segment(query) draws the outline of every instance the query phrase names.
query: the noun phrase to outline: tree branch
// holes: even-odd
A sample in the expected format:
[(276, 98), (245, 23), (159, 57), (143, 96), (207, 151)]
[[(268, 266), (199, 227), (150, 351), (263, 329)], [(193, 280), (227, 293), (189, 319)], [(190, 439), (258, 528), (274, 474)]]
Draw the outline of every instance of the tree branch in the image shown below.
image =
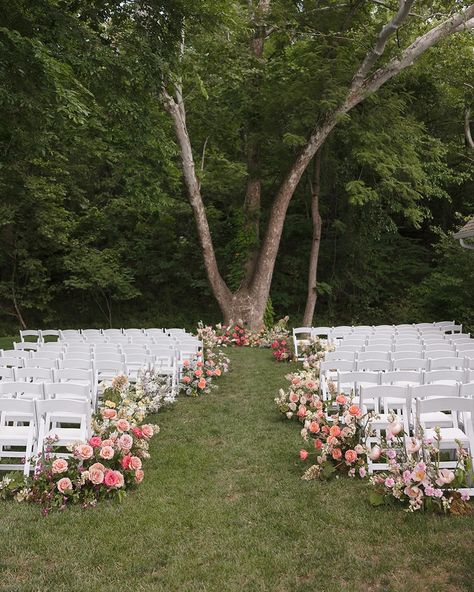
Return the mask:
[(470, 124), (471, 112), (470, 108), (466, 108), (465, 113), (464, 126), (466, 142), (468, 146), (471, 150), (474, 150), (474, 142), (471, 131)]

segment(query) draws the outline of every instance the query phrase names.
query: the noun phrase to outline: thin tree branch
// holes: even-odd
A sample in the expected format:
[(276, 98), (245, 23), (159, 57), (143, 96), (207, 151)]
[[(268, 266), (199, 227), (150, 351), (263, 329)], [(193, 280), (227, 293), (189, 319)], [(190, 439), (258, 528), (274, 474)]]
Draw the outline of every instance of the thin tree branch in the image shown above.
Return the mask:
[(465, 113), (464, 125), (466, 142), (470, 149), (474, 151), (474, 141), (472, 135), (470, 126), (471, 116), (471, 112), (470, 108), (466, 108)]

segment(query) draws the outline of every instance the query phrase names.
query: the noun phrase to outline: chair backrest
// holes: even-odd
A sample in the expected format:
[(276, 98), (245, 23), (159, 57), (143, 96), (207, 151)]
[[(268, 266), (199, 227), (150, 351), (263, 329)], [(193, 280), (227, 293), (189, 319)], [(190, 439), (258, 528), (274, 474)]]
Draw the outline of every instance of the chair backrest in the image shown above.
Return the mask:
[(404, 358), (398, 358), (393, 360), (393, 370), (412, 370), (417, 371), (426, 370), (428, 366), (428, 360), (424, 359), (415, 358), (409, 357)]
[(15, 369), (14, 373), (15, 377), (15, 381), (40, 382), (52, 382), (53, 378), (53, 370), (50, 368), (19, 368)]
[(426, 358), (437, 359), (453, 357), (456, 357), (456, 353), (452, 350), (432, 350), (430, 351), (425, 351), (424, 356)]
[(89, 359), (71, 358), (67, 358), (63, 360), (59, 360), (58, 365), (58, 369), (64, 369), (68, 368), (73, 369), (81, 369), (88, 370), (92, 369), (92, 361)]
[(388, 359), (384, 360), (378, 359), (371, 359), (367, 360), (357, 360), (357, 371), (387, 371), (391, 369), (391, 363)]
[(60, 331), (58, 330), (40, 330), (41, 338), (44, 342), (44, 338), (47, 337), (59, 337), (60, 333)]
[(474, 397), (474, 381), (471, 381), (460, 385), (460, 389), (459, 393), (461, 397)]
[(438, 370), (430, 370), (424, 374), (424, 384), (434, 384), (438, 382), (447, 383), (452, 383), (463, 382), (465, 378), (465, 371), (461, 369), (442, 369)]
[(462, 369), (464, 366), (464, 359), (462, 358), (452, 356), (448, 357), (434, 358), (430, 356), (429, 359), (429, 370), (442, 369)]
[(356, 371), (356, 365), (354, 361), (342, 360), (329, 360), (321, 362), (320, 367), (320, 372), (323, 373), (331, 370), (338, 371)]
[(399, 400), (401, 404), (405, 403), (404, 423), (405, 431), (409, 430), (409, 417), (411, 405), (411, 398), (409, 388), (405, 386), (383, 385), (377, 386), (362, 386), (360, 389), (360, 407), (363, 409), (373, 405), (376, 413), (380, 412), (382, 401), (385, 412), (389, 411), (390, 405), (385, 402), (389, 399), (393, 405), (393, 399)]
[(17, 370), (17, 368), (11, 367), (1, 367), (0, 365), (0, 380), (5, 380), (11, 382), (15, 381), (15, 370)]
[(144, 334), (143, 329), (135, 328), (129, 328), (127, 329), (123, 329), (123, 333), (126, 335), (131, 336), (143, 336)]
[(53, 371), (54, 382), (78, 382), (76, 381), (85, 382), (92, 382), (93, 376), (92, 370), (88, 369), (63, 368), (65, 369), (57, 369)]
[[(36, 412), (37, 416), (40, 421), (40, 439), (39, 446), (43, 445), (42, 438), (49, 431), (51, 423), (62, 422), (69, 424), (79, 424), (86, 435), (90, 434), (91, 416), (91, 407), (89, 402), (85, 400), (71, 399), (53, 399), (38, 400), (35, 401)], [(62, 427), (61, 430), (66, 431), (68, 427)]]
[(461, 341), (467, 341), (471, 339), (470, 333), (457, 333), (449, 336), (449, 337), (451, 340), (456, 342)]
[(102, 338), (103, 334), (101, 330), (97, 329), (84, 329), (82, 330), (81, 331), (82, 335), (86, 337), (95, 337)]
[(110, 329), (105, 329), (103, 330), (103, 334), (107, 336), (119, 336), (123, 337), (123, 331), (120, 329), (108, 328)]
[(10, 421), (20, 421), (24, 423), (27, 422), (31, 424), (36, 422), (35, 402), (31, 399), (23, 399), (0, 397), (0, 426), (7, 426)]
[[(464, 366), (466, 370), (474, 370), (474, 355), (464, 356)], [(1, 360), (0, 358), (0, 362), (1, 364)]]
[(360, 344), (362, 345), (342, 345), (338, 346), (336, 351), (341, 352), (358, 352), (362, 350), (364, 345)]
[(44, 386), (45, 397), (49, 399), (69, 399), (91, 401), (91, 391), (89, 386), (70, 382), (62, 382), (58, 383), (46, 383)]
[(433, 324), (437, 327), (444, 328), (455, 325), (455, 321), (439, 321), (441, 322), (436, 322)]
[(33, 383), (20, 381), (10, 382), (1, 381), (0, 384), (0, 397), (15, 397), (21, 399), (42, 399), (44, 396), (43, 383)]
[(23, 367), (25, 364), (25, 359), (13, 357), (0, 357), (0, 367), (4, 368), (5, 367)]
[(0, 357), (17, 358), (26, 359), (31, 357), (31, 355), (29, 351), (25, 351), (19, 350), (12, 349), (8, 350), (0, 350)]
[(41, 345), (39, 342), (30, 342), (24, 341), (26, 342), (14, 342), (13, 345), (15, 350), (28, 351), (34, 351), (38, 349)]
[(474, 351), (474, 340), (472, 340), (468, 343), (461, 343), (455, 342), (455, 349), (458, 351), (463, 352)]
[(319, 337), (323, 336), (327, 338), (331, 334), (332, 328), (330, 327), (312, 327), (311, 330), (311, 336), (314, 337)]
[(401, 386), (405, 386), (407, 384), (421, 384), (423, 381), (423, 375), (421, 371), (403, 370), (399, 370), (397, 371), (392, 371), (381, 373), (381, 384), (389, 384)]
[(464, 426), (465, 432), (471, 436), (471, 447), (472, 445), (472, 438), (474, 434), (474, 399), (466, 397), (433, 397), (435, 398), (416, 399), (416, 414), (418, 426), (424, 427), (423, 416), (424, 414), (437, 412), (441, 411), (446, 415), (450, 414), (452, 419), (453, 427), (457, 427), (458, 424), (457, 419), (457, 413), (463, 413), (464, 417)]
[(411, 395), (413, 399), (438, 397), (458, 397), (460, 392), (460, 385), (458, 384), (449, 385), (443, 384), (425, 384), (421, 385), (416, 385), (411, 387)]
[[(371, 351), (367, 351), (361, 352), (357, 354), (357, 358), (359, 361), (374, 360), (389, 360), (390, 354), (388, 351)], [(326, 357), (327, 359), (327, 354)]]
[(41, 338), (41, 332), (37, 330), (20, 330), (20, 336), (21, 342), (25, 342), (25, 337), (34, 337), (35, 341), (39, 341)]
[(395, 351), (391, 353), (391, 360), (397, 360), (405, 358), (418, 359), (423, 359), (423, 353), (421, 349), (407, 348), (409, 349), (402, 348)]
[(104, 360), (108, 361), (121, 362), (123, 361), (123, 356), (121, 353), (109, 352), (100, 352), (100, 351), (95, 353), (94, 358), (96, 362)]
[(433, 323), (416, 323), (414, 326), (419, 329), (431, 329), (435, 328)]
[(349, 385), (355, 390), (358, 383), (368, 383), (378, 385), (380, 380), (380, 373), (376, 372), (354, 371), (352, 372), (338, 372), (337, 378), (338, 392), (342, 392), (344, 388), (344, 385)]
[(354, 361), (357, 355), (357, 352), (347, 351), (334, 351), (330, 352), (327, 352), (324, 359), (328, 361), (339, 360), (343, 360)]

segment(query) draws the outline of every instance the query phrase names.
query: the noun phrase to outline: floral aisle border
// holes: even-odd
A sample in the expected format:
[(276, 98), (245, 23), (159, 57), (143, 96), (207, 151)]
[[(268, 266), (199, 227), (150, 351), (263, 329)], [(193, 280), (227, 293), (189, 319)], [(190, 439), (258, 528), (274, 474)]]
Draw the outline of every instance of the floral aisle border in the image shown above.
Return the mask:
[[(105, 385), (99, 409), (92, 417), (92, 437), (87, 441), (76, 442), (68, 447), (69, 454), (63, 458), (59, 456), (54, 440), (49, 441), (44, 452), (33, 459), (35, 467), (33, 475), (26, 477), (20, 472), (9, 472), (0, 481), (0, 498), (35, 503), (41, 506), (43, 514), (47, 515), (53, 510), (63, 510), (69, 506), (95, 507), (100, 500), (113, 499), (121, 501), (128, 491), (135, 489), (144, 479), (143, 461), (149, 458), (149, 440), (159, 432), (159, 426), (144, 422), (148, 415), (156, 413), (162, 408), (176, 402), (176, 395), (170, 388), (169, 380), (151, 370), (139, 371), (136, 384), (131, 384), (126, 376), (120, 375), (114, 378), (110, 385)], [(203, 352), (197, 352), (195, 359), (185, 363), (180, 384), (180, 391), (188, 395), (202, 395), (217, 387), (212, 381), (229, 370), (230, 360), (220, 351), (207, 343)]]
[[(457, 514), (470, 513), (469, 495), (462, 491), (473, 478), (472, 460), (465, 449), (458, 443), (456, 466), (452, 469), (441, 468), (440, 433), (437, 429), (435, 439), (426, 439), (420, 431), (414, 435), (406, 434), (402, 425), (395, 414), (389, 415), (389, 424), (384, 438), (376, 445), (369, 444), (373, 434), (370, 420), (376, 416), (374, 412), (364, 413), (351, 396), (337, 392), (337, 386), (328, 380), (325, 398), (321, 393), (319, 366), (325, 355), (331, 348), (315, 339), (305, 349), (302, 369), (287, 375), (288, 388), (280, 390), (274, 401), (280, 413), (289, 420), (299, 422), (304, 445), (299, 452), (300, 460), (312, 462), (302, 476), (302, 480), (327, 479), (342, 475), (361, 478), (369, 483), (369, 502), (375, 506), (389, 504), (404, 508), (407, 512), (424, 511)], [(368, 461), (385, 463), (389, 469), (368, 476)]]

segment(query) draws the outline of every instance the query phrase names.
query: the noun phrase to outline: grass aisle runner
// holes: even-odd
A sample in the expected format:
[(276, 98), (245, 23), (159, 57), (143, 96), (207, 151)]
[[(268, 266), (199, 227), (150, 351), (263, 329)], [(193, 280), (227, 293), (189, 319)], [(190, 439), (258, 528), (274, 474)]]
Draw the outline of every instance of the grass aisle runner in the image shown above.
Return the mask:
[(363, 483), (350, 480), (322, 483), (301, 481), (302, 466), (297, 458), (300, 442), (298, 426), (279, 418), (272, 401), (290, 367), (273, 361), (267, 350), (242, 349), (231, 350), (232, 372), (219, 381), (219, 389), (203, 399), (180, 399), (175, 407), (156, 416), (163, 432), (151, 443), (152, 458), (146, 463), (146, 478), (141, 488), (120, 506), (106, 503), (91, 511), (75, 509), (44, 519), (37, 507), (2, 502), (0, 524), (0, 590), (9, 592), (66, 591), (100, 591), (227, 592), (266, 591), (271, 592), (408, 591), (452, 592), (474, 590), (474, 518), (408, 516), (401, 511), (369, 508)]

